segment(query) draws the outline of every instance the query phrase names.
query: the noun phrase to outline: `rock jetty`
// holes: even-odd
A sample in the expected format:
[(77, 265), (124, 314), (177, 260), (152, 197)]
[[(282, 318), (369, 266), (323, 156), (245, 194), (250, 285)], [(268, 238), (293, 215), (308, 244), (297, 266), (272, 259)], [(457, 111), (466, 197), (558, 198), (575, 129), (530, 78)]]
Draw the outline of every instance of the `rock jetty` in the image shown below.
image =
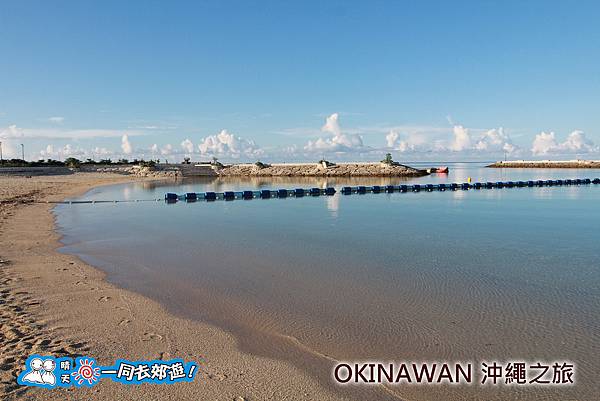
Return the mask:
[(261, 163), (260, 165), (252, 164), (236, 164), (215, 169), (216, 173), (220, 176), (328, 176), (332, 177), (343, 176), (356, 176), (354, 177), (367, 176), (379, 177), (386, 176), (423, 176), (428, 174), (425, 170), (417, 169), (397, 163), (392, 164), (380, 163), (338, 163), (340, 164), (322, 163), (274, 164), (270, 165)]

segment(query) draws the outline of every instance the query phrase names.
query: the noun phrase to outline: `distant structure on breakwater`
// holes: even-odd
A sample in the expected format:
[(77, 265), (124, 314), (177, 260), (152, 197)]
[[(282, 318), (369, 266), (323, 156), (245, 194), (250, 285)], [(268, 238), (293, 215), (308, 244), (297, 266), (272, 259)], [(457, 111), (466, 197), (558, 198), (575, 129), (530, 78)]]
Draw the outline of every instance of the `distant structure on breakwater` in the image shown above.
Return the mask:
[(517, 161), (498, 161), (485, 167), (496, 168), (583, 168), (600, 168), (600, 160), (576, 160), (560, 161), (548, 160), (534, 161), (519, 160)]

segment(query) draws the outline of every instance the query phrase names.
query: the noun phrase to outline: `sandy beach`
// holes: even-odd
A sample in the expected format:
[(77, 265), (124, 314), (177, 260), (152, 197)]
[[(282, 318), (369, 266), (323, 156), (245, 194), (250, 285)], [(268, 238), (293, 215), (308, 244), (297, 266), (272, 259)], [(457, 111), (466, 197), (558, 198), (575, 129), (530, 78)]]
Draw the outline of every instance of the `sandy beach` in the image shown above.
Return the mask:
[[(81, 194), (95, 186), (129, 181), (135, 178), (118, 175), (93, 173), (80, 173), (68, 176), (0, 177), (0, 261), (0, 328), (0, 398), (9, 400), (24, 399), (83, 399), (90, 400), (141, 399), (144, 395), (154, 399), (267, 400), (299, 399), (314, 400), (346, 399), (344, 395), (330, 392), (316, 380), (297, 368), (285, 362), (249, 355), (238, 350), (235, 339), (225, 332), (212, 326), (176, 317), (166, 312), (159, 304), (132, 292), (117, 288), (104, 280), (104, 274), (74, 257), (57, 252), (59, 236), (55, 231), (52, 204), (39, 203), (21, 204), (18, 200), (55, 201)], [(101, 363), (113, 363), (117, 358), (142, 359), (158, 359), (181, 358), (198, 362), (201, 370), (194, 382), (169, 386), (161, 385), (127, 386), (105, 381), (94, 387), (73, 390), (26, 388), (16, 384), (16, 376), (22, 371), (26, 357), (35, 353), (59, 356), (93, 356)], [(364, 399), (365, 394), (355, 388), (352, 395)], [(368, 390), (372, 396), (382, 396), (383, 392)], [(388, 392), (383, 398), (394, 398)]]

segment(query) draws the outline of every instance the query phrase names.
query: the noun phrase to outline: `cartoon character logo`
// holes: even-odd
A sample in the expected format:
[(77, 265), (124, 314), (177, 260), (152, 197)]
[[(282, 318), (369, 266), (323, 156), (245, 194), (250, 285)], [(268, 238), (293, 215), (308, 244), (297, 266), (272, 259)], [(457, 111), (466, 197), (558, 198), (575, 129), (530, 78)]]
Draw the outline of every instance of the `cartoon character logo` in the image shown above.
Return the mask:
[(53, 387), (56, 383), (56, 379), (53, 372), (56, 366), (56, 364), (53, 358), (49, 358), (45, 360), (38, 356), (33, 356), (28, 359), (26, 364), (29, 366), (29, 369), (22, 373), (19, 378), (19, 383), (32, 385)]

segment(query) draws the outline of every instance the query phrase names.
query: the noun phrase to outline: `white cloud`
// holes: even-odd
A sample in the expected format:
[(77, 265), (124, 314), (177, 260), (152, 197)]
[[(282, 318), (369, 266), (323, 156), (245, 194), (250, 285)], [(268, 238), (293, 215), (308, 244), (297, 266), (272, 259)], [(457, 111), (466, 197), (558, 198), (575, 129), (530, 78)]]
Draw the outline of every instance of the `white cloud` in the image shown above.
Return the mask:
[(454, 136), (453, 140), (449, 147), (450, 150), (457, 152), (463, 151), (471, 148), (471, 138), (469, 132), (469, 130), (461, 125), (455, 125), (453, 128), (453, 132)]
[(397, 146), (397, 142), (399, 138), (399, 134), (396, 131), (392, 130), (386, 135), (386, 142), (388, 147), (392, 148), (396, 146)]
[(511, 139), (508, 135), (504, 133), (504, 129), (501, 127), (497, 129), (492, 129), (487, 131), (481, 135), (479, 139), (475, 145), (475, 149), (480, 151), (497, 152), (501, 151), (505, 152), (510, 153), (517, 151), (518, 147), (512, 143)]
[(346, 134), (342, 133), (339, 123), (339, 113), (334, 113), (327, 117), (325, 123), (321, 129), (321, 131), (330, 133), (333, 136), (325, 138), (318, 138), (317, 140), (308, 142), (304, 149), (308, 151), (348, 152), (356, 151), (367, 150), (363, 143), (362, 137), (357, 134)]
[(89, 158), (96, 159), (102, 158), (113, 155), (115, 153), (103, 147), (95, 147), (90, 149), (86, 149), (68, 144), (61, 147), (57, 147), (52, 144), (48, 144), (45, 148), (39, 151), (38, 158), (45, 159), (52, 159), (63, 160), (69, 157), (73, 157), (82, 160)]
[(326, 118), (326, 123), (322, 126), (321, 131), (326, 132), (332, 133), (335, 136), (340, 136), (341, 134), (341, 129), (339, 123), (339, 115), (338, 113), (334, 113), (332, 114)]
[(8, 138), (47, 139), (70, 139), (72, 140), (85, 139), (104, 138), (119, 137), (124, 134), (131, 136), (145, 135), (143, 131), (129, 130), (124, 131), (120, 130), (91, 129), (71, 130), (67, 130), (55, 128), (22, 128), (15, 125), (12, 125), (0, 130), (0, 137)]
[(219, 134), (210, 136), (203, 138), (201, 142), (198, 146), (199, 151), (202, 155), (225, 156), (236, 158), (243, 156), (254, 156), (262, 154), (262, 150), (256, 145), (254, 141), (241, 138), (229, 133), (227, 130), (222, 130)]
[(592, 140), (588, 139), (583, 131), (576, 130), (570, 133), (564, 142), (558, 143), (554, 132), (547, 133), (543, 132), (535, 136), (532, 145), (531, 151), (534, 155), (553, 154), (595, 153), (599, 151), (599, 148)]
[(173, 148), (171, 144), (166, 144), (160, 151), (161, 155), (165, 155), (165, 156), (174, 154), (173, 153)]
[(17, 126), (13, 124), (1, 130), (0, 131), (0, 138), (5, 139), (9, 139), (22, 138), (24, 137), (24, 133), (22, 128), (18, 128)]
[(0, 130), (0, 142), (2, 142), (2, 152), (3, 158), (21, 158), (20, 148), (18, 149), (19, 144), (18, 140), (22, 138), (23, 136), (22, 130), (15, 125), (12, 125)]
[(123, 152), (124, 153), (128, 155), (132, 153), (133, 149), (128, 137), (126, 134), (122, 136), (121, 141), (121, 148)]
[(48, 144), (45, 149), (39, 152), (41, 158), (46, 159), (50, 158), (55, 159), (63, 160), (69, 157), (81, 158), (88, 153), (83, 149), (78, 147), (74, 147), (70, 144), (67, 144), (59, 148), (55, 148), (53, 144)]
[(62, 124), (64, 122), (65, 118), (60, 116), (56, 116), (48, 118), (48, 121), (53, 122), (51, 123)]
[(587, 138), (584, 132), (579, 130), (577, 130), (570, 133), (567, 138), (565, 142), (562, 143), (561, 146), (564, 150), (583, 153), (596, 152), (599, 150), (599, 147), (595, 145), (593, 141)]
[(410, 152), (421, 153), (432, 152), (436, 153), (449, 152), (468, 154), (502, 152), (513, 153), (519, 150), (502, 127), (484, 131), (480, 134), (472, 134), (473, 131), (461, 125), (455, 125), (451, 133), (447, 131), (445, 135), (438, 130), (432, 132), (426, 131), (414, 131), (402, 134), (395, 130), (391, 130), (385, 137), (388, 149), (399, 151), (403, 153)]
[(100, 156), (109, 156), (113, 154), (114, 152), (111, 151), (106, 148), (102, 147), (96, 147), (91, 150), (91, 152), (93, 157)]
[(186, 139), (180, 143), (181, 146), (186, 153), (193, 153), (194, 151), (194, 145), (190, 139)]
[(385, 137), (388, 148), (399, 151), (403, 153), (410, 152), (428, 152), (437, 147), (438, 141), (434, 138), (429, 137), (426, 133), (420, 132), (412, 132), (401, 135), (395, 130), (391, 130)]

